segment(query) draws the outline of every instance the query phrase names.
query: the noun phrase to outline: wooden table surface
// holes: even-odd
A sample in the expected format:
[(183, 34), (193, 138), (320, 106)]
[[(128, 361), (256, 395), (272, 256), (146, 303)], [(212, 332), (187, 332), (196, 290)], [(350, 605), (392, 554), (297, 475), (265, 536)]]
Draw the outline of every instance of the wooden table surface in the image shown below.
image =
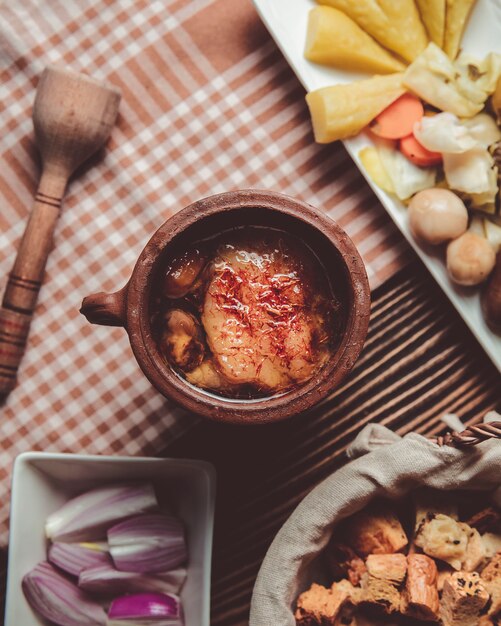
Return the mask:
[[(479, 422), (488, 410), (501, 408), (500, 376), (458, 315), (421, 264), (416, 260), (374, 292), (371, 322), (365, 348), (353, 371), (337, 391), (307, 414), (278, 424), (261, 427), (234, 427), (201, 421), (165, 450), (164, 456), (200, 458), (214, 463), (218, 476), (212, 590), (212, 626), (243, 626), (247, 624), (252, 587), (262, 559), (275, 534), (299, 501), (320, 481), (346, 462), (345, 449), (364, 425), (370, 422), (381, 423), (402, 434), (412, 431), (427, 434), (446, 432), (439, 418), (444, 412), (455, 412), (467, 423)], [(6, 555), (0, 552), (0, 584), (5, 584)]]

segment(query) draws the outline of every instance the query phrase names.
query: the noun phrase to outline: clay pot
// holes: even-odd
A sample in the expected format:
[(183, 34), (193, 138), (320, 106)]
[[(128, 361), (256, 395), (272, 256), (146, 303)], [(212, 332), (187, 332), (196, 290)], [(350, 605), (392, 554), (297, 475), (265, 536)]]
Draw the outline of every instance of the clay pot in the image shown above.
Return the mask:
[[(366, 336), (370, 312), (370, 291), (364, 265), (353, 243), (344, 231), (332, 220), (304, 202), (273, 192), (254, 190), (244, 190), (216, 195), (201, 200), (179, 211), (159, 228), (142, 251), (127, 285), (118, 292), (111, 294), (101, 293), (86, 297), (83, 301), (81, 311), (91, 323), (114, 326), (122, 326), (127, 330), (135, 357), (147, 378), (164, 396), (193, 412), (215, 420), (243, 424), (264, 423), (283, 419), (301, 413), (329, 395), (352, 368), (362, 348)], [(251, 400), (237, 400), (220, 397), (190, 385), (171, 368), (159, 351), (150, 326), (150, 303), (152, 291), (157, 283), (156, 273), (164, 260), (193, 241), (242, 225), (267, 226), (281, 229), (299, 237), (314, 250), (324, 265), (333, 283), (339, 287), (345, 314), (344, 331), (338, 348), (324, 367), (308, 382), (301, 387), (276, 397)]]

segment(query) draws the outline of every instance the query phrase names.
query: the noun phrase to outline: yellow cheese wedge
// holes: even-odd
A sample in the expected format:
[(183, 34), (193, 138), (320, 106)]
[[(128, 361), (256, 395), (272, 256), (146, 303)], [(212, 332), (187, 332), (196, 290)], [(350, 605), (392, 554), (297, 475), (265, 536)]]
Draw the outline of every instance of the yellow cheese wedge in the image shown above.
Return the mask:
[(423, 22), (426, 28), (429, 38), (432, 41), (440, 47), (443, 47), (445, 27), (446, 11), (446, 0), (416, 0), (417, 5)]
[(308, 60), (318, 63), (356, 71), (365, 71), (369, 73), (390, 73), (402, 71), (406, 66), (394, 57), (356, 24), (352, 19), (339, 10), (326, 6), (319, 6), (312, 9), (309, 14), (305, 52), (305, 56)]
[(383, 110), (404, 93), (405, 89), (402, 84), (403, 73), (397, 73), (384, 76), (378, 76), (349, 84), (343, 84), (322, 88), (307, 94), (306, 100), (310, 110), (315, 138), (318, 143), (327, 143), (355, 135), (359, 132)]
[(453, 59), (457, 56), (459, 49), (461, 40), (466, 23), (471, 10), (477, 0), (446, 0), (446, 18), (444, 40), (443, 48), (449, 57)]
[(331, 6), (344, 12), (362, 28), (382, 45), (398, 54), (407, 61), (411, 61), (426, 47), (428, 40), (425, 29), (422, 23), (416, 6), (413, 0), (318, 0), (319, 4)]

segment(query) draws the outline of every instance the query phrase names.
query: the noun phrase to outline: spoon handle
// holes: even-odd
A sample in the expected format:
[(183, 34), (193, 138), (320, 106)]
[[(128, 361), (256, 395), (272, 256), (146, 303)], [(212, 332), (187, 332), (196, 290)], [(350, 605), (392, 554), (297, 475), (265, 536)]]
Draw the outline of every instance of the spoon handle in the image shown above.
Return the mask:
[(49, 180), (43, 175), (36, 195), (33, 208), (21, 240), (13, 268), (9, 276), (0, 311), (0, 396), (7, 394), (15, 385), (18, 368), (26, 347), (31, 321), (44, 275), (46, 263), (53, 244), (53, 234), (60, 211), (66, 180)]

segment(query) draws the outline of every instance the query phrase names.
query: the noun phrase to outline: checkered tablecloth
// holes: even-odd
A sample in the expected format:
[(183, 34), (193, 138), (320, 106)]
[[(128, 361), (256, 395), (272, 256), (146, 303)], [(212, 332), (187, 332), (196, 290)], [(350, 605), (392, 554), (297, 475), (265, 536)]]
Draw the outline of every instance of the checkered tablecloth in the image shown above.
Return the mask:
[(364, 257), (373, 288), (399, 268), (406, 253), (405, 245), (341, 145), (317, 146), (313, 142), (303, 90), (258, 18), (250, 0), (27, 0), (0, 4), (0, 287), (4, 287), (30, 208), (39, 173), (30, 115), (38, 77), (46, 64), (57, 63), (104, 78), (121, 88), (123, 95), (119, 118), (104, 159), (85, 169), (70, 184), (20, 374), (19, 383), (0, 411), (0, 542), (7, 543), (9, 485), (13, 459), (24, 450), (153, 455), (196, 419), (176, 408), (153, 390), (136, 365), (124, 330), (90, 326), (78, 312), (82, 297), (100, 290), (114, 291), (127, 281), (136, 258), (153, 231), (174, 212), (202, 196), (233, 189), (255, 187), (280, 191), (306, 200), (327, 212), (349, 232)]

